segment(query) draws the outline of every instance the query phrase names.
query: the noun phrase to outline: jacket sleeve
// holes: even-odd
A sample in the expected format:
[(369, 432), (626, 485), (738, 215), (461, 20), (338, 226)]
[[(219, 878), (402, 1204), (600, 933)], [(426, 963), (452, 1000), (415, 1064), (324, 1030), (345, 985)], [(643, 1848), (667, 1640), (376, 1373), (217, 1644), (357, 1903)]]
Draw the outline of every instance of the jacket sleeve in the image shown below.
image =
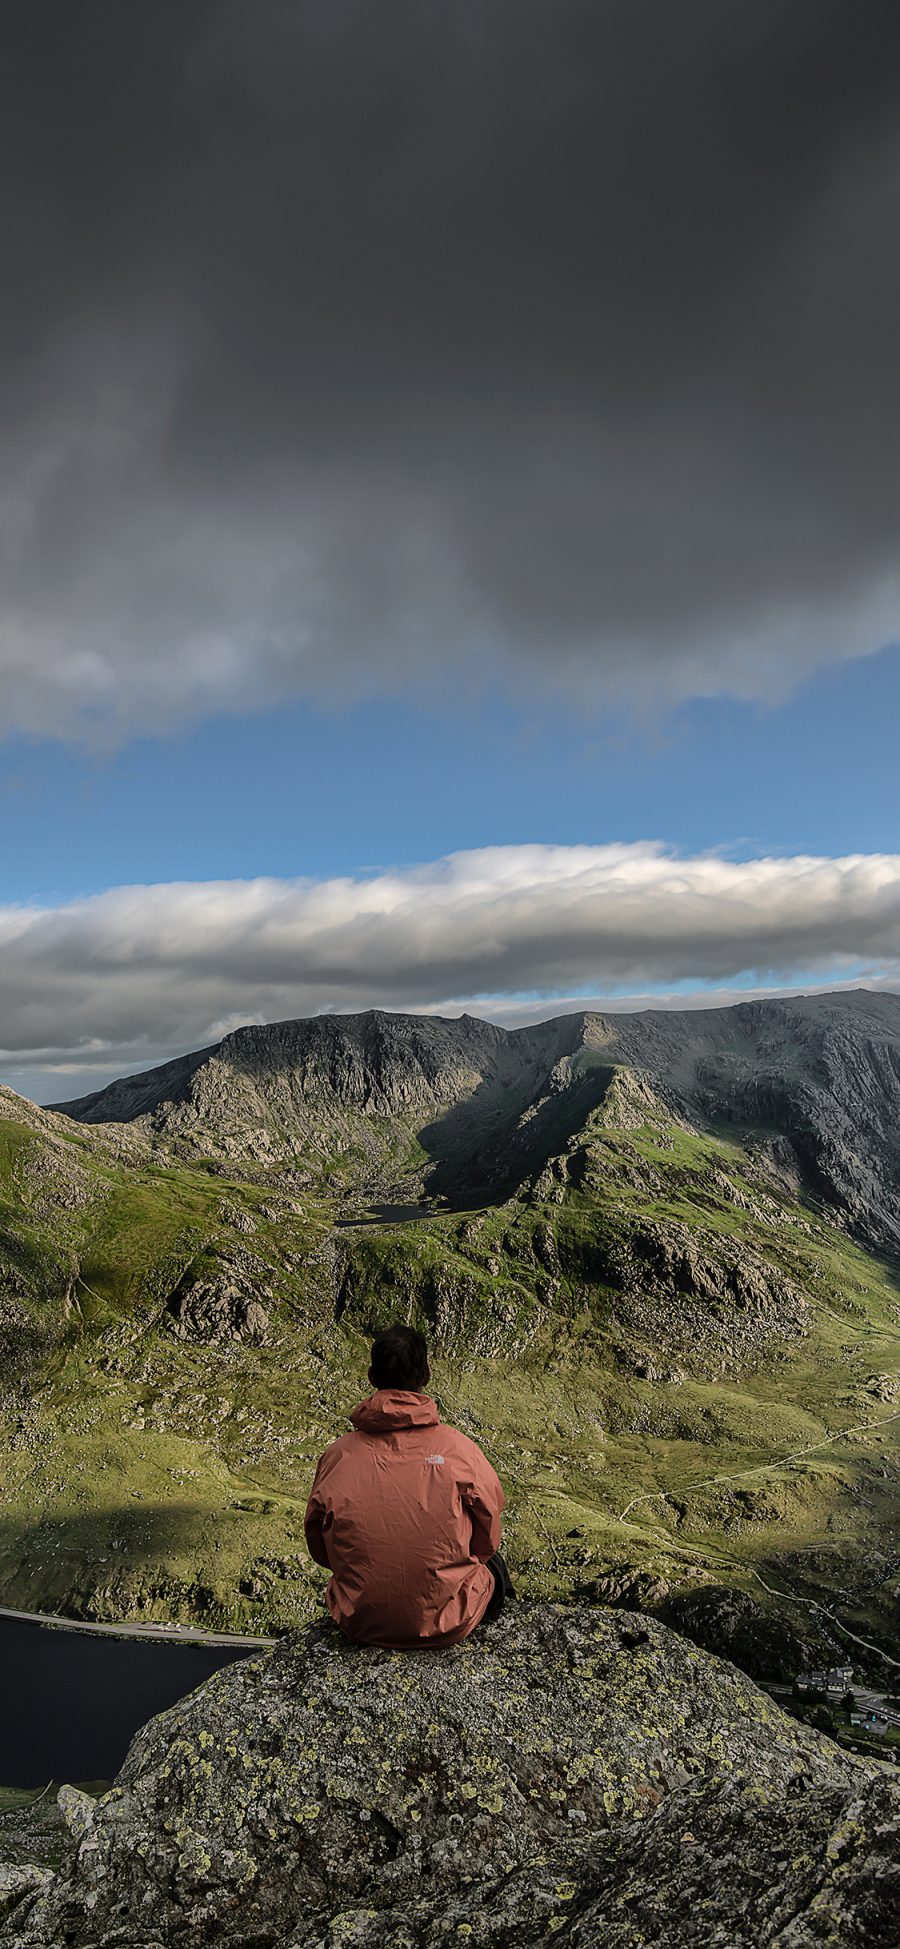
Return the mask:
[(321, 1462), (317, 1468), (305, 1515), (304, 1526), (307, 1548), (312, 1559), (323, 1567), (331, 1569), (325, 1542), (324, 1531), (327, 1508), (321, 1492), (320, 1484)]
[(471, 1521), (471, 1549), (474, 1556), (485, 1562), (499, 1550), (501, 1538), (501, 1516), (505, 1503), (504, 1491), (497, 1475), (480, 1450), (474, 1445), (474, 1465), (470, 1482), (463, 1488), (463, 1500)]

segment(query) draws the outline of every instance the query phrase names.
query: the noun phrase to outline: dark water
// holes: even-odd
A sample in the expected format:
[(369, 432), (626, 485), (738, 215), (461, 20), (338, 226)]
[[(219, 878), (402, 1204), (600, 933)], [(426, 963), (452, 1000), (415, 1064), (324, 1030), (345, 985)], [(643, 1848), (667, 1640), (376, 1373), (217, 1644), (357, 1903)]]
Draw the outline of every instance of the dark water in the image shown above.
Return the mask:
[(246, 1654), (235, 1650), (88, 1635), (0, 1619), (0, 1784), (19, 1787), (42, 1786), (48, 1781), (111, 1779), (123, 1761), (131, 1736), (147, 1719), (170, 1706), (221, 1667)]
[(381, 1204), (369, 1207), (365, 1212), (351, 1216), (341, 1217), (336, 1222), (341, 1226), (368, 1226), (413, 1223), (436, 1216), (434, 1208), (420, 1205)]
[(471, 1196), (468, 1200), (456, 1200), (451, 1204), (443, 1205), (401, 1204), (376, 1204), (357, 1214), (339, 1217), (336, 1222), (338, 1226), (356, 1227), (415, 1223), (434, 1218), (468, 1214), (485, 1209), (485, 1195), (483, 1191)]

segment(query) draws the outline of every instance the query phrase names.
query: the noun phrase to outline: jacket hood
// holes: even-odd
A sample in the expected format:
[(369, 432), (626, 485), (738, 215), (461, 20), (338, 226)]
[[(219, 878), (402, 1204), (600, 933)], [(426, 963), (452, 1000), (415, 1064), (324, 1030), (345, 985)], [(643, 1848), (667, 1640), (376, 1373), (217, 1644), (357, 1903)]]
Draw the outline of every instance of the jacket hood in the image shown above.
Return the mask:
[(351, 1422), (358, 1431), (374, 1434), (420, 1426), (437, 1425), (439, 1421), (437, 1406), (431, 1398), (418, 1392), (399, 1390), (379, 1390), (359, 1405), (350, 1416)]

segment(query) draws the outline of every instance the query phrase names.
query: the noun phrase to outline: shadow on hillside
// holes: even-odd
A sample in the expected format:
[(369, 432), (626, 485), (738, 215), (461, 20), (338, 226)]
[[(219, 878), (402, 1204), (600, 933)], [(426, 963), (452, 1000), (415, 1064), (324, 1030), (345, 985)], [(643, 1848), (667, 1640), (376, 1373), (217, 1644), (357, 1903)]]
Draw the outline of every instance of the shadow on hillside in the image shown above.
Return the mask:
[[(0, 1520), (0, 1606), (11, 1609), (52, 1611), (63, 1600), (70, 1615), (100, 1615), (91, 1608), (92, 1594), (100, 1587), (119, 1584), (123, 1574), (153, 1567), (159, 1574), (149, 1579), (145, 1595), (150, 1602), (157, 1582), (164, 1589), (169, 1565), (175, 1578), (174, 1559), (197, 1560), (209, 1538), (210, 1512), (187, 1504), (145, 1504), (133, 1502), (103, 1511), (84, 1511), (65, 1516), (47, 1516), (26, 1527), (7, 1518)], [(200, 1588), (192, 1592), (192, 1609), (203, 1602)], [(215, 1513), (215, 1522), (219, 1528), (229, 1512)], [(235, 1510), (233, 1521), (241, 1522), (241, 1513)]]
[(523, 1079), (520, 1065), (513, 1074), (485, 1079), (467, 1099), (418, 1132), (418, 1140), (432, 1162), (423, 1187), (429, 1197), (441, 1198), (460, 1210), (509, 1197), (525, 1178), (539, 1173), (549, 1159), (563, 1151), (605, 1097), (614, 1073), (612, 1065), (595, 1065), (555, 1087), (543, 1066), (535, 1064)]
[[(54, 1296), (62, 1297), (68, 1285), (69, 1275), (60, 1255), (48, 1247), (45, 1242), (38, 1243), (28, 1230), (11, 1230), (5, 1222), (0, 1221), (0, 1264), (6, 1262), (8, 1278), (10, 1270), (26, 1283), (26, 1287), (45, 1293), (49, 1287)], [(29, 1221), (31, 1215), (20, 1207), (14, 1212), (15, 1222)], [(7, 1206), (4, 1218), (10, 1212)]]

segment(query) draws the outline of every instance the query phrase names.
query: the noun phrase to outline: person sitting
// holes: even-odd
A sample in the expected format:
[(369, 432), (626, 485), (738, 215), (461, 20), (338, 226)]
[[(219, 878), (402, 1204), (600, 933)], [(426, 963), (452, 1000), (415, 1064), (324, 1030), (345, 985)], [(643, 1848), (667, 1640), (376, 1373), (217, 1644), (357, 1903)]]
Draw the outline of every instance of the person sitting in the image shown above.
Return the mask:
[(306, 1540), (312, 1559), (332, 1572), (325, 1594), (331, 1616), (347, 1637), (361, 1643), (400, 1649), (452, 1646), (498, 1612), (506, 1597), (515, 1595), (499, 1549), (504, 1493), (497, 1475), (475, 1442), (440, 1420), (435, 1402), (424, 1391), (430, 1378), (426, 1341), (419, 1332), (399, 1324), (379, 1334), (372, 1345), (369, 1379), (375, 1391), (350, 1416), (354, 1429), (331, 1444), (318, 1461), (305, 1519)]

